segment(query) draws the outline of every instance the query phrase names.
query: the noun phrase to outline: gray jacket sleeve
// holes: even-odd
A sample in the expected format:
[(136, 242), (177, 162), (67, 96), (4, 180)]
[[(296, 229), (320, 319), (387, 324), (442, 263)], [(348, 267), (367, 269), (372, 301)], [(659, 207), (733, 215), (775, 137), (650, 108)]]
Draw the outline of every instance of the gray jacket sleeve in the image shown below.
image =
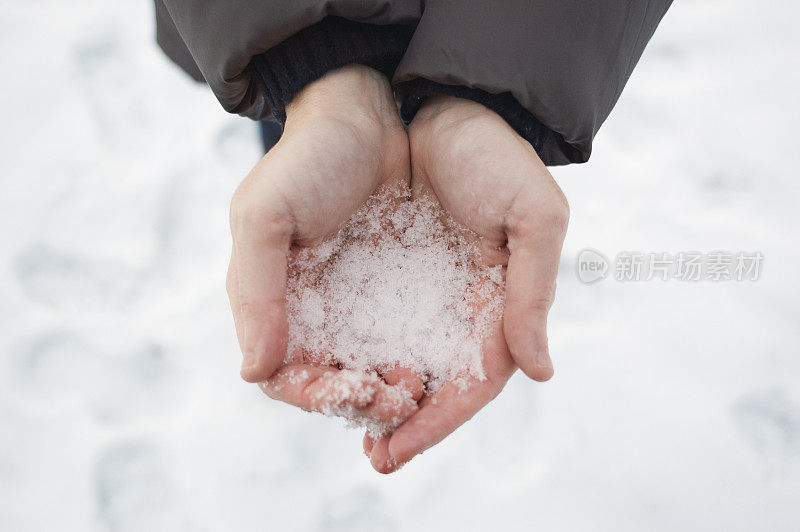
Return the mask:
[(272, 111), (266, 103), (263, 86), (255, 76), (251, 63), (253, 58), (262, 54), (303, 30), (315, 25), (328, 16), (377, 25), (414, 25), (419, 18), (422, 4), (419, 0), (365, 0), (359, 1), (339, 0), (156, 0), (164, 2), (167, 11), (198, 68), (220, 102), (227, 111), (256, 119), (268, 118)]
[[(473, 99), (497, 111), (524, 137), (532, 143), (546, 165), (586, 162), (590, 155), (593, 138), (615, 104), (646, 45), (672, 0), (499, 0), (488, 2), (469, 0), (204, 0), (155, 0), (164, 3), (169, 18), (186, 51), (225, 109), (256, 119), (280, 117), (281, 102), (295, 94), (298, 83), (287, 79), (287, 72), (307, 83), (323, 74), (325, 69), (349, 62), (389, 64), (398, 56), (390, 70), (403, 100), (404, 117), (409, 119), (430, 94), (443, 93)], [(384, 33), (322, 21), (335, 18), (386, 28)], [(409, 28), (407, 37), (387, 28), (395, 24)], [(173, 59), (179, 55), (172, 46), (164, 48)], [(353, 51), (360, 48), (370, 49), (366, 56)]]
[(644, 49), (672, 0), (507, 0), (491, 2), (460, 0), (429, 1), (395, 76), (395, 82), (424, 78), (441, 84), (472, 87), (494, 94), (510, 92), (517, 101), (552, 132), (543, 141), (540, 156), (549, 165), (585, 162), (589, 157), (594, 136), (613, 108)]

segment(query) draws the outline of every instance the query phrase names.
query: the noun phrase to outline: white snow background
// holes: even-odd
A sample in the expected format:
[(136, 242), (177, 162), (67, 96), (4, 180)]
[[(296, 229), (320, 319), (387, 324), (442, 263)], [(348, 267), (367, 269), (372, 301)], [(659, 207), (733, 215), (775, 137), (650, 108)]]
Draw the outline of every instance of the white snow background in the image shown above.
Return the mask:
[[(800, 2), (785, 1), (682, 0), (667, 14), (611, 117), (600, 132), (590, 164), (552, 170), (571, 202), (572, 214), (550, 331), (556, 377), (544, 385), (516, 375), (502, 395), (451, 437), (389, 478), (375, 473), (361, 451), (361, 432), (344, 430), (341, 423), (273, 402), (238, 378), (239, 356), (223, 284), (229, 249), (227, 205), (237, 183), (261, 155), (254, 123), (225, 113), (207, 89), (188, 80), (156, 48), (150, 2), (0, 0), (0, 531), (79, 530), (501, 530), (800, 530), (800, 294), (798, 143), (800, 139)], [(575, 278), (575, 255), (588, 246), (612, 256), (621, 251), (761, 251), (765, 256), (761, 281), (745, 283), (618, 282), (610, 278), (588, 287)]]

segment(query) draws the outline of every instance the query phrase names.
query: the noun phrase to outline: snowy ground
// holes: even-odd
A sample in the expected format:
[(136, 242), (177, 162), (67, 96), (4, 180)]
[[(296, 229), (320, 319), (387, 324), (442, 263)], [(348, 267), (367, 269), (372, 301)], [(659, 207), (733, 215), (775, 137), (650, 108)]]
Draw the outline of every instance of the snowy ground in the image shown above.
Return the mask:
[[(225, 114), (205, 88), (193, 84), (162, 57), (154, 44), (149, 2), (0, 1), (0, 150), (0, 530), (384, 530), (512, 528), (546, 530), (800, 530), (800, 335), (797, 144), (800, 139), (799, 3), (795, 1), (682, 0), (670, 11), (598, 140), (591, 164), (554, 170), (571, 203), (573, 213), (550, 331), (557, 376), (542, 386), (516, 376), (502, 396), (449, 439), (390, 478), (374, 473), (360, 451), (361, 433), (344, 431), (340, 423), (271, 402), (237, 377), (238, 355), (223, 286), (228, 251), (227, 204), (235, 185), (260, 155), (253, 123)], [(575, 280), (575, 254), (587, 245), (612, 256), (621, 251), (759, 250), (765, 257), (762, 280), (748, 283), (602, 282), (588, 287)]]

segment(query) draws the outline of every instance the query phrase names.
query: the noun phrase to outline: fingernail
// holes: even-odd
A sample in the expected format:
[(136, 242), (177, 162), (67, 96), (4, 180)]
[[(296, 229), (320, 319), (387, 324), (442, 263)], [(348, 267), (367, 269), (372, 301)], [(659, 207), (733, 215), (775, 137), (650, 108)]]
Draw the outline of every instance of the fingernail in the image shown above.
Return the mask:
[(241, 369), (245, 369), (255, 365), (257, 361), (256, 354), (252, 351), (248, 351), (243, 353), (243, 359)]
[(542, 350), (537, 352), (535, 362), (538, 367), (542, 369), (546, 369), (553, 370), (553, 365), (547, 350)]

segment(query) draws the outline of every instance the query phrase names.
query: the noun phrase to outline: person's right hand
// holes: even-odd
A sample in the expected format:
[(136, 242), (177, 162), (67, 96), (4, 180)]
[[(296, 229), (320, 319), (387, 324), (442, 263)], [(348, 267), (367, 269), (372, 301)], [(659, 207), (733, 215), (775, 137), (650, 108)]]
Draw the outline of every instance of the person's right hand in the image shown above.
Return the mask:
[[(332, 407), (352, 407), (364, 415), (378, 419), (406, 418), (417, 409), (415, 402), (422, 394), (422, 383), (408, 371), (394, 370), (383, 375), (384, 382), (367, 381), (357, 384), (346, 378), (337, 379), (336, 367), (315, 365), (308, 360), (292, 360), (292, 364), (284, 364), (289, 334), (285, 307), (288, 255), (293, 248), (317, 245), (337, 231), (380, 185), (400, 180), (408, 186), (410, 175), (408, 138), (398, 115), (390, 84), (381, 73), (363, 66), (350, 65), (331, 72), (304, 88), (286, 108), (287, 118), (283, 137), (257, 164), (237, 189), (232, 200), (230, 221), (233, 239), (233, 249), (227, 280), (227, 288), (243, 358), (241, 374), (245, 381), (261, 383), (261, 388), (270, 396), (308, 410), (328, 410)], [(404, 381), (414, 398), (396, 412), (382, 399), (387, 385)], [(330, 404), (331, 400), (343, 401), (348, 404)]]

